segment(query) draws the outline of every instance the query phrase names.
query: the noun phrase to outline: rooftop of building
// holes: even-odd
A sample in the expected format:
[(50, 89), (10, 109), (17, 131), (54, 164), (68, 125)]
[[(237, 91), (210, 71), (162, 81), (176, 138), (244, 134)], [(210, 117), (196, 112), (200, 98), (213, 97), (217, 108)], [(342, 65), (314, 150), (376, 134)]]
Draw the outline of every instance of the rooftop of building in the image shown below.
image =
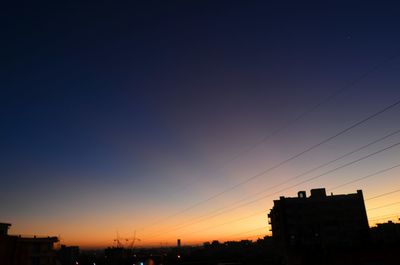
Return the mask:
[(30, 242), (28, 241), (41, 242), (52, 242), (54, 243), (59, 241), (58, 237), (52, 236), (47, 236), (27, 235), (10, 235), (8, 234), (8, 230), (11, 225), (10, 223), (0, 223), (0, 230), (4, 232), (3, 236), (9, 236), (7, 237), (18, 239), (19, 241)]
[[(376, 227), (393, 226), (400, 226), (400, 223), (396, 223), (390, 220), (385, 223), (378, 223), (377, 222)], [(399, 220), (400, 222), (400, 219)]]
[(297, 197), (290, 197), (280, 196), (279, 200), (275, 200), (275, 201), (284, 200), (289, 200), (310, 199), (315, 199), (317, 200), (322, 199), (343, 198), (347, 198), (355, 196), (362, 196), (362, 190), (357, 190), (357, 192), (356, 193), (344, 194), (335, 194), (335, 195), (332, 193), (329, 195), (326, 194), (326, 189), (324, 188), (318, 188), (314, 189), (310, 189), (310, 196), (307, 197), (307, 195), (306, 191), (299, 191)]
[(52, 236), (53, 237), (47, 236), (24, 236), (19, 235), (13, 237), (18, 237), (19, 242), (20, 241), (27, 242), (31, 242), (54, 243), (59, 241), (58, 237)]

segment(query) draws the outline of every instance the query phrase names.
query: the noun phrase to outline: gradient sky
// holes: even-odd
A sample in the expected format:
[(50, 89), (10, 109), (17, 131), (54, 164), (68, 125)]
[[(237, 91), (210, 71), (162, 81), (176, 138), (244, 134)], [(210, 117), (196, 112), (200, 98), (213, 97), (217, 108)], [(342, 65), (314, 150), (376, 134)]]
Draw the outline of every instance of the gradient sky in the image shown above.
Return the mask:
[[(400, 5), (393, 1), (322, 1), (318, 4), (301, 1), (142, 1), (117, 4), (113, 1), (92, 1), (85, 3), (36, 3), (1, 7), (0, 136), (0, 222), (12, 222), (11, 234), (60, 235), (62, 244), (96, 247), (111, 246), (117, 232), (122, 237), (132, 237), (135, 229), (142, 245), (175, 244), (177, 237), (186, 245), (216, 239), (255, 238), (269, 233), (266, 214), (280, 195), (295, 196), (299, 190), (323, 187), (335, 193), (352, 193), (361, 188), (366, 199), (400, 189), (400, 167), (333, 190), (337, 186), (400, 163), (400, 147), (395, 147), (347, 167), (291, 188), (296, 183), (352, 161), (400, 141), (400, 132), (327, 166), (263, 194), (271, 195), (252, 204), (212, 217), (212, 213), (238, 202), (259, 198), (255, 194), (400, 129), (400, 107), (396, 107), (284, 165), (212, 200), (204, 201), (216, 194), (302, 151), (400, 99)], [(400, 210), (400, 201), (400, 191), (365, 202), (371, 224), (399, 218)], [(291, 121), (342, 87), (342, 92), (296, 122)], [(283, 126), (287, 127), (267, 140), (259, 141)], [(189, 210), (184, 210), (200, 202), (204, 202)]]

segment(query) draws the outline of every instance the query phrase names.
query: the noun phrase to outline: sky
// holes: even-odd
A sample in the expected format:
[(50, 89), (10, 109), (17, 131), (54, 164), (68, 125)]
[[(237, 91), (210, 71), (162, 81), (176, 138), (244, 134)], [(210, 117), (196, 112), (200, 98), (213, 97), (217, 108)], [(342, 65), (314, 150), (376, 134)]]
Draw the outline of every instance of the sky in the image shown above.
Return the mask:
[(270, 234), (266, 216), (279, 196), (296, 196), (297, 191), (325, 187), (329, 193), (344, 194), (363, 190), (370, 225), (400, 218), (400, 160), (400, 132), (400, 106), (396, 105), (322, 144), (292, 159), (296, 155), (400, 100), (400, 63), (399, 4), (394, 1), (326, 1), (320, 2), (274, 1), (85, 1), (62, 3), (53, 1), (1, 7), (0, 121), (0, 222), (12, 223), (10, 233), (28, 235), (54, 235), (60, 237), (61, 243), (89, 248), (112, 246), (116, 237), (131, 239), (136, 230), (139, 246), (174, 245), (179, 237), (184, 244), (198, 244), (205, 241), (263, 237)]

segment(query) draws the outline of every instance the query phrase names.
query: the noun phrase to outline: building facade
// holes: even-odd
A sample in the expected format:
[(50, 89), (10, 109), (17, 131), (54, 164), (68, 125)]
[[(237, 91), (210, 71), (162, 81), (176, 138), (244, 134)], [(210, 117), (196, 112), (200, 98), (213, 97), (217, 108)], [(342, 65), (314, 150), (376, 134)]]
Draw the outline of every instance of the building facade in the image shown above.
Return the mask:
[(331, 195), (327, 196), (324, 188), (310, 190), (311, 194), (308, 198), (305, 191), (298, 192), (298, 196), (293, 198), (286, 198), (282, 196), (279, 200), (274, 200), (274, 205), (268, 216), (274, 241), (280, 248), (303, 247), (322, 247), (353, 246), (358, 244), (368, 235), (369, 227), (362, 191), (360, 190), (353, 194), (339, 195)]
[(30, 237), (25, 237), (14, 235), (8, 235), (8, 229), (11, 225), (11, 224), (0, 223), (0, 264), (9, 265), (55, 265), (56, 254), (53, 245), (58, 241), (58, 237), (38, 237), (34, 236)]

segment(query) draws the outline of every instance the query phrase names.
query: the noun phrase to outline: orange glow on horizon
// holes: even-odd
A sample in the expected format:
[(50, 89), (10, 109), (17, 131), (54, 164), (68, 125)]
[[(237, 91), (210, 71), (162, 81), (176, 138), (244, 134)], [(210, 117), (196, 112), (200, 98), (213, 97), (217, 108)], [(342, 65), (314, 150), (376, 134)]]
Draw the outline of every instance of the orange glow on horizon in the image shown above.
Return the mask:
[[(159, 224), (143, 229), (137, 229), (137, 238), (142, 240), (135, 243), (136, 247), (148, 247), (175, 246), (177, 238), (182, 239), (182, 245), (196, 245), (215, 240), (222, 242), (230, 240), (235, 240), (248, 239), (255, 240), (266, 235), (271, 235), (267, 218), (267, 214), (272, 206), (272, 199), (266, 199), (264, 204), (251, 205), (242, 209), (238, 209), (206, 220), (202, 222), (193, 222), (195, 214), (191, 213), (183, 214)], [(92, 222), (93, 219), (83, 219), (81, 220), (74, 220), (67, 223), (55, 222), (51, 224), (42, 224), (34, 223), (27, 225), (22, 222), (17, 222), (13, 223), (9, 234), (35, 234), (31, 232), (34, 231), (39, 235), (60, 236), (61, 240), (60, 244), (73, 245), (77, 245), (84, 249), (98, 249), (108, 247), (115, 245), (116, 232), (117, 230), (121, 238), (132, 238), (134, 230), (128, 219), (120, 223), (118, 229), (113, 228), (111, 219), (101, 219), (97, 222)], [(378, 223), (387, 222), (388, 220), (397, 221), (400, 216), (400, 204), (392, 203), (400, 200), (400, 192), (370, 200), (367, 199), (374, 196), (379, 192), (369, 193), (364, 191), (364, 196), (370, 227), (374, 226)], [(295, 193), (295, 188), (288, 196)], [(147, 223), (142, 223), (145, 228)], [(346, 187), (347, 193), (351, 193)], [(385, 189), (391, 191), (386, 186)], [(261, 205), (266, 205), (261, 209)]]

